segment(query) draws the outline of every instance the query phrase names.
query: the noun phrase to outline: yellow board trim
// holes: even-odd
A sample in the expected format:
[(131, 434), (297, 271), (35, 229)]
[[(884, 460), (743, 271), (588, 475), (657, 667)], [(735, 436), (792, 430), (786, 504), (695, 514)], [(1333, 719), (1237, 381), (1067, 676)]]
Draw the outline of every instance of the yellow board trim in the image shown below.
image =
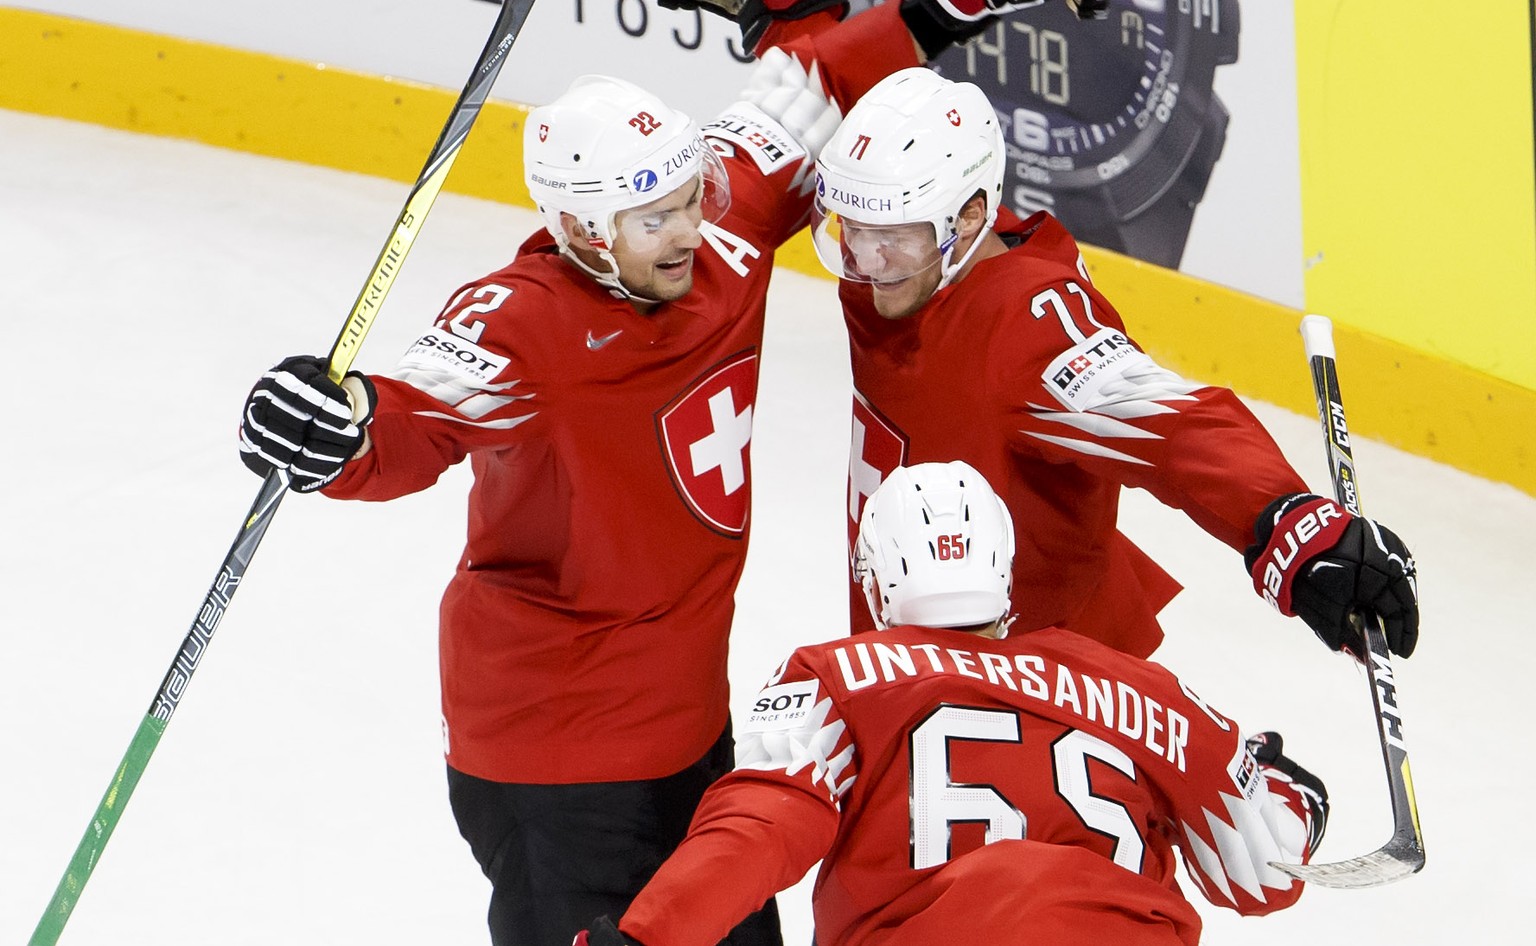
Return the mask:
[[(458, 91), (43, 13), (0, 7), (0, 107), (98, 124), (142, 133), (187, 139), (221, 147), (413, 183), (456, 100)], [(526, 107), (488, 101), (463, 147), (450, 192), (530, 206), (521, 178), (521, 136)]]
[[(0, 7), (0, 107), (171, 137), (408, 182), (415, 180), (458, 92), (53, 15)], [(1536, 392), (1340, 323), (1336, 313), (1335, 341), (1353, 432), (1536, 494), (1536, 457), (1532, 457), (1532, 434), (1536, 429)], [(1190, 378), (1225, 386), (1305, 415), (1315, 410), (1298, 331), (1299, 311), (1090, 246), (1083, 251), (1095, 283), (1125, 316), (1139, 340), (1161, 364)], [(520, 178), (522, 129), (527, 108), (491, 100), (468, 138), (445, 190), (523, 206), (532, 205)], [(805, 274), (825, 276), (803, 235), (779, 252), (779, 264)]]

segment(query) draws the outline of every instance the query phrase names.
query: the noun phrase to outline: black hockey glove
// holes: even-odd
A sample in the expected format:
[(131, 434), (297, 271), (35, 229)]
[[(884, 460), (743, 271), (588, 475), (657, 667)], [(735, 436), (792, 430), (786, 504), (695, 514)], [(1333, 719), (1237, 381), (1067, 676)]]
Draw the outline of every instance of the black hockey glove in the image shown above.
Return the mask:
[(1323, 838), (1330, 809), (1327, 788), (1321, 779), (1283, 754), (1283, 739), (1277, 732), (1264, 732), (1247, 739), (1247, 746), (1264, 769), (1268, 778), (1282, 780), (1292, 784), (1309, 812), (1309, 851), (1315, 851)]
[(642, 946), (642, 944), (620, 932), (607, 916), (602, 916), (592, 922), (588, 929), (580, 931), (573, 940), (572, 946)]
[(1067, 4), (1077, 15), (1081, 19), (1106, 19), (1108, 15), (1109, 0), (1066, 0)]
[(341, 386), (329, 379), (327, 358), (297, 356), (286, 359), (262, 376), (246, 400), (240, 430), (240, 457), (248, 468), (265, 478), (274, 468), (290, 471), (289, 488), (301, 492), (316, 491), (335, 479), (364, 443), (364, 428), (371, 422), (376, 398), (372, 382), (358, 371), (349, 372)]
[(1364, 659), (1364, 641), (1349, 616), (1355, 611), (1382, 617), (1390, 650), (1403, 658), (1411, 655), (1417, 643), (1419, 619), (1414, 558), (1397, 535), (1378, 523), (1349, 514), (1336, 502), (1311, 494), (1290, 494), (1273, 501), (1255, 522), (1255, 542), (1243, 555), (1257, 592), (1285, 615), (1301, 617), (1326, 645), (1335, 650), (1345, 649)]
[(835, 10), (840, 20), (848, 14), (849, 0), (657, 0), (664, 9), (701, 10), (716, 14), (737, 23), (741, 29), (744, 49), (755, 52), (757, 44), (775, 20), (799, 20), (823, 10)]

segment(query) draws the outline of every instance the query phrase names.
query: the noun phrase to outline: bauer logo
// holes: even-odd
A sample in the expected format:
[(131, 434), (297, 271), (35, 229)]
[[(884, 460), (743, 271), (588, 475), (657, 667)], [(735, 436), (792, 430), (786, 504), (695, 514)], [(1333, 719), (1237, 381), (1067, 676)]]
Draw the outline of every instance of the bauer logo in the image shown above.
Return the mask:
[(743, 733), (759, 733), (789, 731), (801, 727), (811, 714), (818, 701), (818, 681), (810, 680), (770, 686), (758, 694), (752, 705), (742, 728)]

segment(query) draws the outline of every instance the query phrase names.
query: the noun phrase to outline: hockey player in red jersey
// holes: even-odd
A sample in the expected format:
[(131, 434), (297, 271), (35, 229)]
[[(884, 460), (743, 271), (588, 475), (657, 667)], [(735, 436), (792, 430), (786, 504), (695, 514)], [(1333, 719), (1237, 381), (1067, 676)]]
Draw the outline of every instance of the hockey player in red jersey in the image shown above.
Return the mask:
[(812, 897), (820, 946), (929, 946), (936, 943), (1049, 943), (1055, 946), (1191, 946), (1199, 940), (1201, 920), (1174, 882), (1176, 847), (1200, 891), (1214, 904), (1258, 915), (1294, 905), (1303, 885), (1269, 864), (1305, 862), (1322, 836), (1328, 809), (1324, 783), (1283, 755), (1273, 732), (1249, 739), (1164, 668), (1059, 628), (1007, 633), (1014, 519), (977, 470), (958, 460), (893, 470), (863, 509), (856, 564), (879, 632), (797, 649), (758, 695), (741, 726), (738, 767), (708, 790), (684, 842), (617, 923), (596, 921), (584, 938), (588, 946), (710, 946), (741, 917), (821, 861)]
[[(732, 765), (725, 662), (733, 601), (749, 534), (750, 445), (766, 294), (775, 250), (808, 220), (814, 157), (849, 105), (889, 71), (920, 62), (920, 37), (932, 42), (944, 27), (920, 20), (914, 27), (893, 4), (838, 23), (793, 19), (768, 27), (758, 67), (740, 101), (703, 126), (626, 81), (584, 76), (556, 101), (531, 112), (525, 130), (525, 179), (546, 223), (505, 268), (462, 286), (391, 372), (328, 381), (324, 358), (288, 358), (260, 380), (248, 400), (241, 431), (242, 457), (258, 474), (285, 468), (295, 489), (346, 499), (387, 500), (430, 487), (449, 466), (467, 460), (473, 468), (466, 547), (441, 603), (441, 684), (450, 801), (461, 832), (493, 886), (488, 921), (496, 944), (562, 946), (595, 913), (620, 911), (682, 836), (703, 788)], [(779, 937), (771, 905), (733, 934), (733, 943), (775, 943)], [(795, 17), (804, 4), (773, 0), (753, 16)]]
[[(1257, 590), (1286, 614), (1299, 614), (1328, 646), (1362, 652), (1348, 614), (1359, 608), (1382, 614), (1393, 651), (1406, 657), (1416, 644), (1418, 613), (1413, 559), (1394, 533), (1311, 494), (1250, 411), (1228, 389), (1191, 382), (1156, 364), (1130, 337), (1118, 313), (1094, 286), (1072, 236), (1047, 212), (1020, 221), (1001, 205), (1005, 144), (992, 106), (977, 87), (911, 68), (885, 79), (851, 111), (819, 158), (814, 237), (819, 258), (840, 280), (855, 385), (848, 510), (851, 538), (864, 499), (894, 466), (958, 456), (987, 475), (1022, 523), (1014, 580), (1021, 629), (1061, 624), (1132, 654), (1148, 656), (1163, 638), (1156, 615), (1180, 587), (1115, 527), (1121, 485), (1144, 488), (1229, 546), (1244, 552)], [(853, 588), (856, 630), (870, 627)]]

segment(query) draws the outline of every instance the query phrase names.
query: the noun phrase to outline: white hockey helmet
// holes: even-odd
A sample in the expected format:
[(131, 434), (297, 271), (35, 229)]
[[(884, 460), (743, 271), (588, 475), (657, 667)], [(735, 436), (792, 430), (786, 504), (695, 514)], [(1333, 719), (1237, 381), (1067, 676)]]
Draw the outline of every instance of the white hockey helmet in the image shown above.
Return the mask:
[(992, 227), (1001, 203), (1006, 149), (996, 113), (984, 92), (973, 84), (949, 80), (923, 67), (897, 71), (873, 87), (851, 109), (818, 158), (813, 240), (822, 264), (841, 279), (864, 282), (894, 282), (917, 274), (933, 264), (931, 251), (923, 264), (908, 272), (870, 265), (870, 253), (898, 250), (915, 239), (940, 250), (941, 287), (948, 284), (981, 242), (974, 241), (960, 260), (952, 260), (960, 210), (979, 191), (986, 197), (986, 230)]
[[(548, 230), (564, 252), (569, 243), (560, 217), (567, 213), (575, 217), (612, 273), (591, 273), (611, 289), (618, 287), (618, 266), (610, 251), (616, 240), (615, 217), (622, 211), (643, 206), (700, 180), (703, 218), (713, 222), (722, 218), (730, 202), (729, 179), (717, 153), (704, 139), (697, 124), (650, 93), (626, 81), (602, 75), (579, 76), (559, 98), (530, 112), (524, 131), (525, 182)], [(643, 249), (646, 236), (655, 233), (659, 223), (653, 220), (623, 231), (633, 248)]]
[(855, 550), (854, 574), (861, 582), (874, 619), (880, 629), (908, 624), (936, 627), (964, 627), (989, 623), (1002, 618), (1009, 610), (1014, 546), (1013, 522), (1005, 505), (978, 471), (963, 461), (897, 467), (865, 503)]

